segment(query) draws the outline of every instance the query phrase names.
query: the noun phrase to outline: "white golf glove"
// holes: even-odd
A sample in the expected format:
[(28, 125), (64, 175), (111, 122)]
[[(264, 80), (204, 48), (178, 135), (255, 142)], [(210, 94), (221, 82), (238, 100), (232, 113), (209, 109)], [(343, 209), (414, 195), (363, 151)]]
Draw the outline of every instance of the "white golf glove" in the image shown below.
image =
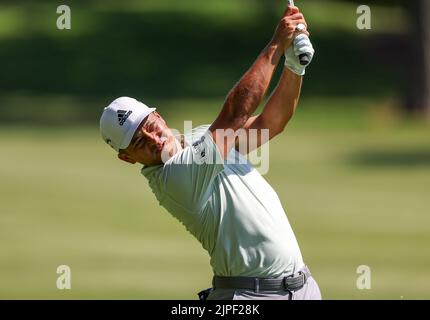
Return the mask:
[[(299, 75), (304, 76), (306, 67), (310, 64), (314, 55), (315, 51), (309, 38), (304, 34), (298, 34), (294, 40), (293, 45), (288, 48), (285, 53), (285, 66), (293, 72)], [(305, 53), (309, 56), (309, 60), (310, 60), (309, 64), (305, 66), (301, 65), (299, 59), (299, 55)]]

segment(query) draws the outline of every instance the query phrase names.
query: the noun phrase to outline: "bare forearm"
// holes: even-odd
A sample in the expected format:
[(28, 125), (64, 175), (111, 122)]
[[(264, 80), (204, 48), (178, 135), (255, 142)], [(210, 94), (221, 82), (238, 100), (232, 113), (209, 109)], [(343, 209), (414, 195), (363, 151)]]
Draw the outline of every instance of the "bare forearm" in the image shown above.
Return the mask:
[(271, 131), (271, 135), (275, 135), (283, 130), (293, 115), (297, 107), (299, 100), (301, 91), (302, 77), (297, 75), (286, 68), (284, 68), (282, 75), (277, 86), (270, 97), (261, 115), (263, 121), (266, 122), (267, 126)]
[(243, 124), (238, 126), (243, 126), (248, 118), (252, 115), (264, 97), (266, 93), (275, 70), (282, 54), (282, 49), (278, 44), (270, 43), (262, 52), (254, 63), (230, 92), (226, 99), (224, 106), (225, 111), (231, 114), (235, 118), (239, 120)]

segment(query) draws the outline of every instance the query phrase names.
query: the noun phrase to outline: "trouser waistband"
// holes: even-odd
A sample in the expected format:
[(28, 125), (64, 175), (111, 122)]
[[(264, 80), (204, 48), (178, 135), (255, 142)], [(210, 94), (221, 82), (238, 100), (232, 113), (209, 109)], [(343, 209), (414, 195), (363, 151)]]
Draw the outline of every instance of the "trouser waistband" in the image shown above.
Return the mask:
[(289, 291), (295, 291), (302, 288), (311, 274), (307, 266), (306, 266), (296, 273), (289, 276), (277, 278), (269, 278), (247, 277), (226, 277), (214, 276), (212, 284), (214, 289), (241, 289), (254, 290), (255, 292), (264, 291), (278, 291), (282, 290)]

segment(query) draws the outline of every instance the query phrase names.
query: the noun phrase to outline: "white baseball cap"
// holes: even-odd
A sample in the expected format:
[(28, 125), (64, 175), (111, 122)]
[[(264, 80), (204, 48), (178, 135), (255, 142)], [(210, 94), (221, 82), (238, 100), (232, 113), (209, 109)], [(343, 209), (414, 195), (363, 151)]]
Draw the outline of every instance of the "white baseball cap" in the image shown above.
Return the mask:
[(111, 146), (115, 150), (119, 152), (120, 149), (125, 149), (128, 147), (135, 132), (143, 120), (150, 114), (156, 110), (156, 108), (151, 108), (133, 98), (127, 97), (120, 97), (112, 102), (110, 105), (105, 108), (100, 119), (100, 129), (103, 140)]

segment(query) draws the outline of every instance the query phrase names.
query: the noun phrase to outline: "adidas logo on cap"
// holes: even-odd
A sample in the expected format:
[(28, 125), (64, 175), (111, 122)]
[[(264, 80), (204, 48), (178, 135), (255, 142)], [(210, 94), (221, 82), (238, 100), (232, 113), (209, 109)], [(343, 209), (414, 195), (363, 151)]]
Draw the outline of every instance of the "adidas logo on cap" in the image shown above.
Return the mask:
[(127, 119), (132, 113), (132, 111), (128, 111), (128, 112), (124, 110), (118, 110), (117, 112), (119, 124), (121, 127)]
[(129, 145), (135, 132), (144, 119), (157, 109), (151, 108), (133, 98), (127, 97), (121, 97), (116, 99), (104, 108), (100, 121), (100, 130), (103, 140), (111, 146), (117, 152), (122, 149), (126, 149)]

